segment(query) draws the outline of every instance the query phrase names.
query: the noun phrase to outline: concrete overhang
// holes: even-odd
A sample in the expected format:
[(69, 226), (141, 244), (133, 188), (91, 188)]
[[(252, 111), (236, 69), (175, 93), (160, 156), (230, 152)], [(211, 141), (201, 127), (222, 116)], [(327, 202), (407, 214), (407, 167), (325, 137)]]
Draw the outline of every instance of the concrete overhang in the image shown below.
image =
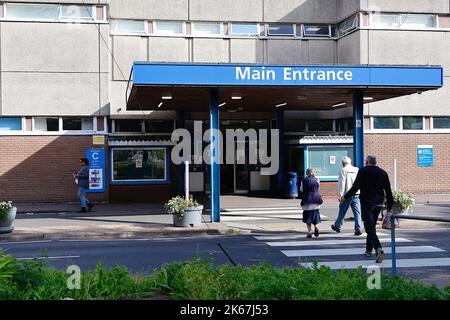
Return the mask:
[(363, 90), (365, 102), (374, 102), (436, 89), (443, 87), (443, 69), (439, 66), (389, 66), (367, 65), (356, 66), (332, 65), (296, 65), (292, 66), (235, 64), (186, 64), (137, 62), (133, 66), (127, 89), (127, 110), (153, 110), (208, 111), (210, 92), (213, 88), (218, 90), (220, 110), (231, 112), (245, 111), (249, 112), (289, 110), (330, 110), (352, 106), (352, 98), (355, 90)]

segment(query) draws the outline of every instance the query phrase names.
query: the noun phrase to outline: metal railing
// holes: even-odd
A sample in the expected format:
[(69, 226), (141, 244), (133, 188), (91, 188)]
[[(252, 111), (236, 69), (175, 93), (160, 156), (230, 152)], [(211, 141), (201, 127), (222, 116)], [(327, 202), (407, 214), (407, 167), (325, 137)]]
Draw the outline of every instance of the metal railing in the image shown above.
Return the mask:
[(396, 249), (395, 236), (395, 230), (396, 228), (395, 223), (396, 219), (418, 220), (425, 221), (442, 222), (446, 222), (450, 223), (450, 218), (446, 218), (421, 216), (399, 215), (391, 214), (390, 219), (391, 239), (391, 243), (392, 269), (392, 274), (394, 277), (397, 273)]

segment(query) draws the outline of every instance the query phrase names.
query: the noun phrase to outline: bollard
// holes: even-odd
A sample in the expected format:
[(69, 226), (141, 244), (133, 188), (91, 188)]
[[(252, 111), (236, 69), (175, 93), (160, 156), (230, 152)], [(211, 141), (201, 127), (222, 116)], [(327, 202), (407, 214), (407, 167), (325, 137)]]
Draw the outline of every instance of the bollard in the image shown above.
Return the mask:
[(392, 276), (396, 276), (396, 253), (395, 234), (395, 215), (393, 214), (392, 213), (390, 217), (391, 231), (391, 249), (392, 269)]

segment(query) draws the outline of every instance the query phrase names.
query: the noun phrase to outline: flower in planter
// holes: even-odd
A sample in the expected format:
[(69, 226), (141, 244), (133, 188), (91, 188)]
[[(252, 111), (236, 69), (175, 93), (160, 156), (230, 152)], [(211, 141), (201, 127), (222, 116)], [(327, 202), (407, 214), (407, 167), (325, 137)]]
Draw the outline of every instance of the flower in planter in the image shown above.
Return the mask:
[(396, 206), (400, 211), (404, 211), (413, 209), (415, 205), (415, 200), (412, 194), (407, 193), (399, 190), (399, 191), (394, 192), (393, 199), (394, 197), (394, 206)]
[(4, 219), (7, 216), (8, 212), (13, 206), (11, 201), (0, 201), (0, 219)]
[(184, 216), (185, 212), (185, 208), (190, 207), (196, 207), (199, 205), (195, 200), (191, 199), (187, 200), (184, 198), (180, 196), (176, 196), (176, 197), (170, 199), (165, 205), (166, 212), (169, 214), (176, 215), (181, 219)]

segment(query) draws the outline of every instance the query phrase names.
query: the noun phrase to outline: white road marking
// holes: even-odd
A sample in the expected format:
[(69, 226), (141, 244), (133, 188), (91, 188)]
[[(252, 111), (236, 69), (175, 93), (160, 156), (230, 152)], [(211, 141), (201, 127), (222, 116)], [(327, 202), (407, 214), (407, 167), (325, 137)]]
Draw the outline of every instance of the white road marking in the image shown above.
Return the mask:
[(236, 221), (255, 220), (274, 220), (275, 218), (264, 217), (260, 217), (242, 216), (224, 216), (222, 215), (220, 219), (222, 221)]
[(0, 245), (4, 245), (19, 244), (26, 244), (43, 243), (48, 243), (54, 241), (52, 240), (43, 240), (39, 241), (28, 241), (12, 242), (1, 242)]
[[(344, 240), (315, 240), (314, 239), (308, 240), (305, 239), (304, 241), (296, 241), (274, 242), (266, 242), (266, 244), (273, 247), (306, 246), (311, 246), (332, 245), (356, 244), (361, 244), (366, 243), (366, 239)], [(397, 243), (404, 242), (413, 242), (407, 239), (401, 238), (397, 238), (396, 241)], [(381, 243), (389, 243), (392, 241), (389, 239), (379, 239)]]
[(152, 239), (139, 239), (126, 238), (122, 239), (75, 239), (59, 240), (57, 241), (64, 242), (114, 242), (133, 241), (149, 241)]
[[(383, 268), (392, 268), (392, 260), (384, 260), (382, 264), (377, 264), (374, 260), (370, 261), (366, 260), (359, 260), (357, 261), (342, 261), (322, 262), (318, 262), (318, 266), (326, 266), (332, 269), (355, 269), (359, 267), (366, 268), (375, 266)], [(439, 267), (450, 266), (450, 258), (429, 258), (425, 259), (397, 259), (396, 264), (397, 268), (427, 267)], [(302, 266), (307, 267), (312, 267), (314, 263), (301, 263)]]
[(301, 207), (264, 207), (260, 208), (237, 208), (225, 209), (221, 212), (225, 212), (244, 211), (267, 211), (280, 210), (287, 211), (285, 210), (291, 211), (296, 210), (298, 211), (296, 212), (301, 211)]
[(39, 257), (21, 258), (17, 258), (17, 260), (45, 260), (50, 259), (54, 260), (59, 259), (65, 259), (80, 258), (80, 256), (54, 256), (50, 257)]
[(300, 216), (302, 214), (302, 210), (267, 210), (241, 210), (239, 211), (225, 212), (221, 212), (221, 215), (246, 215), (265, 214), (290, 214), (294, 215), (296, 214)]
[[(306, 237), (306, 234), (300, 234), (296, 233), (298, 234), (281, 234), (273, 235), (257, 236), (253, 237), (258, 240), (264, 240), (262, 241), (273, 240), (281, 240), (298, 239), (302, 239)], [(347, 238), (349, 237), (358, 238), (358, 240), (361, 236), (363, 239), (366, 235), (366, 233), (364, 233), (360, 236), (355, 236), (354, 233), (344, 233), (336, 234), (338, 233), (334, 233), (332, 234), (320, 234), (319, 239), (328, 238)], [(387, 234), (381, 233), (377, 233), (377, 235), (381, 237), (385, 236), (389, 236)]]
[[(304, 257), (327, 256), (353, 255), (361, 255), (364, 253), (364, 249), (358, 248), (347, 248), (345, 249), (333, 249), (299, 250), (285, 250), (281, 252), (288, 257)], [(397, 253), (419, 253), (442, 252), (446, 251), (436, 247), (430, 246), (403, 246), (395, 248)], [(384, 253), (391, 253), (391, 248), (384, 248)]]

